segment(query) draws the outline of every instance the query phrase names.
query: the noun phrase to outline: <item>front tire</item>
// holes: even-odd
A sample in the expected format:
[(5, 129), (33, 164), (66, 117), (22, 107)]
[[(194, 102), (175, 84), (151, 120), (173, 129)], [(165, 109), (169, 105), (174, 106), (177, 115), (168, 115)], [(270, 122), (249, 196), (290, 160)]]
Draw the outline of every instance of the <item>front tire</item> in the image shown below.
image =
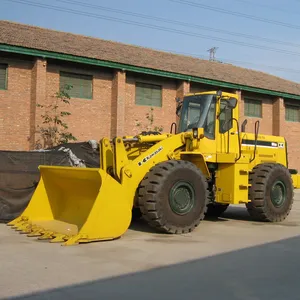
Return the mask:
[(162, 232), (176, 234), (191, 232), (199, 225), (200, 221), (204, 218), (204, 214), (208, 200), (208, 185), (206, 179), (200, 170), (192, 162), (177, 160), (172, 160), (160, 163), (152, 168), (140, 184), (139, 191), (139, 206), (142, 213), (143, 217), (148, 223), (151, 226)]
[(249, 189), (249, 200), (252, 201), (245, 205), (250, 215), (253, 219), (258, 221), (281, 222), (288, 216), (292, 207), (294, 194), (293, 189), (293, 184), (289, 170), (280, 164), (273, 164), (261, 164), (254, 167), (249, 177), (249, 181), (252, 186)]

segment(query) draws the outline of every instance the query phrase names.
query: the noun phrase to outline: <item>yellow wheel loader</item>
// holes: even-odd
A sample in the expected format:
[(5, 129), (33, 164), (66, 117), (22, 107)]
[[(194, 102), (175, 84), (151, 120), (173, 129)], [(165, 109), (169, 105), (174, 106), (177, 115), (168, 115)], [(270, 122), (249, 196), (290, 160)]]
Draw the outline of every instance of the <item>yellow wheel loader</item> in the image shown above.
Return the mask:
[(239, 125), (239, 111), (237, 95), (218, 91), (213, 91), (186, 95), (177, 107), (178, 123), (171, 127), (171, 133), (145, 133), (135, 136), (115, 137), (112, 141), (104, 137), (100, 142), (100, 169), (46, 166), (39, 166), (41, 178), (28, 206), (20, 216), (8, 224), (15, 229), (28, 235), (68, 245), (94, 241), (111, 240), (121, 237), (127, 230), (131, 223), (133, 211), (138, 211), (147, 222), (161, 232), (176, 234), (192, 232), (206, 215), (220, 215), (231, 204), (244, 204), (255, 220), (274, 222), (283, 221), (289, 214), (293, 201), (293, 188), (300, 188), (300, 180), (296, 170), (288, 170), (287, 151), (287, 144), (284, 137), (259, 134), (259, 121), (249, 133), (245, 131), (246, 121)]

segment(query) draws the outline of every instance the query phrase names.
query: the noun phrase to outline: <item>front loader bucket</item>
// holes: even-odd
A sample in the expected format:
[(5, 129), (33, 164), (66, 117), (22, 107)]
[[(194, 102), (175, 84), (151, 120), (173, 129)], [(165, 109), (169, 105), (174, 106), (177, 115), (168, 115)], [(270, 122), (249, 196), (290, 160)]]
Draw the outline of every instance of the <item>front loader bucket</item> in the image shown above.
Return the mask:
[(41, 178), (29, 204), (21, 216), (7, 224), (17, 230), (28, 234), (28, 236), (36, 236), (40, 239), (48, 239), (52, 242), (62, 242), (67, 245), (83, 242), (88, 242), (102, 240), (109, 240), (117, 238), (124, 234), (130, 225), (131, 220), (132, 200), (127, 198), (129, 194), (126, 188), (101, 169), (45, 166), (41, 166), (40, 169)]

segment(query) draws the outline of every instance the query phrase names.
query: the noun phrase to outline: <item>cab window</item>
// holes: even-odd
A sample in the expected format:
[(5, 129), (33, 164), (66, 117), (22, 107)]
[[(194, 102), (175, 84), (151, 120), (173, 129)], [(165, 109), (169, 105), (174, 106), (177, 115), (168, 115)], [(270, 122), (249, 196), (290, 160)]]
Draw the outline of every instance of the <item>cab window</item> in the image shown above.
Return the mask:
[(216, 112), (216, 102), (213, 100), (210, 106), (207, 116), (206, 121), (204, 125), (204, 135), (209, 139), (215, 139), (215, 130)]
[(233, 126), (233, 120), (232, 122), (233, 113), (233, 109), (231, 108), (224, 109), (226, 105), (226, 100), (221, 100), (220, 105), (220, 110), (221, 112), (219, 118), (219, 132), (221, 133), (225, 133), (230, 130)]

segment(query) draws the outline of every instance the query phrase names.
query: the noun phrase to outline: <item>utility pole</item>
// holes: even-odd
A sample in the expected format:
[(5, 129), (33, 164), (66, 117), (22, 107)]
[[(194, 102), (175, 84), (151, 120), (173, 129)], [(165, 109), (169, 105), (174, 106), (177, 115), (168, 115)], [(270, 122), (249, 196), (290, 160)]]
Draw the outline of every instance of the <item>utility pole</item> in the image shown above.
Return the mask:
[(217, 51), (218, 47), (212, 47), (214, 48), (210, 48), (210, 49), (206, 51), (210, 52), (210, 59), (208, 60), (212, 61), (215, 61), (215, 57), (216, 49)]

